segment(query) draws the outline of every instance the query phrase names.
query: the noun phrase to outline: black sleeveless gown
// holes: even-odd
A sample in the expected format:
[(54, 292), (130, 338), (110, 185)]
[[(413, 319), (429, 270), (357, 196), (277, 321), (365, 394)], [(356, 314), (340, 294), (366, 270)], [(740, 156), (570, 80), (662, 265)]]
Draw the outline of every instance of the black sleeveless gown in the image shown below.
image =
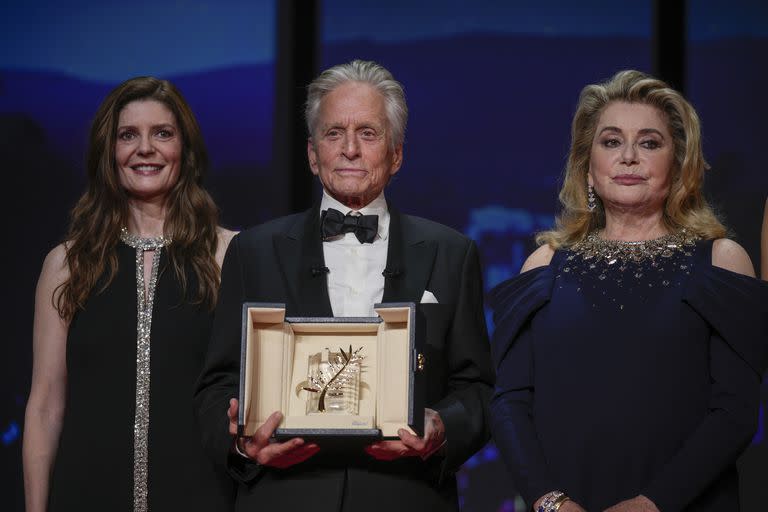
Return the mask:
[[(117, 248), (119, 264), (117, 275), (107, 289), (90, 297), (84, 310), (76, 314), (71, 323), (67, 341), (67, 387), (64, 420), (50, 488), (49, 511), (133, 511), (134, 423), (136, 406), (137, 314), (136, 250), (120, 241)], [(148, 510), (153, 511), (227, 511), (232, 509), (234, 489), (223, 469), (216, 469), (204, 453), (192, 410), (192, 394), (208, 345), (212, 316), (206, 307), (184, 303), (181, 288), (162, 251), (152, 313), (150, 369), (150, 395), (148, 443)], [(197, 286), (194, 274), (187, 271), (189, 291)]]

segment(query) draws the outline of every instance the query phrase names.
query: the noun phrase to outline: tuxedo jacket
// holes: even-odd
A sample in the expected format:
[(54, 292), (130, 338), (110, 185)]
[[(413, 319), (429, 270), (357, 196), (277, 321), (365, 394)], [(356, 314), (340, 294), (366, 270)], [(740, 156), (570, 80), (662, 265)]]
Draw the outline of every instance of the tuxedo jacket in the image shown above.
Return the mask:
[(391, 217), (383, 302), (419, 302), (426, 289), (436, 296), (440, 304), (425, 304), (426, 406), (438, 411), (447, 431), (445, 448), (425, 461), (413, 456), (387, 462), (375, 460), (364, 452), (339, 457), (321, 451), (308, 460), (285, 470), (261, 466), (233, 453), (233, 440), (228, 431), (227, 411), (229, 399), (238, 396), (242, 302), (285, 303), (288, 317), (332, 317), (325, 273), (317, 270), (325, 266), (320, 231), (319, 205), (305, 212), (283, 217), (242, 232), (231, 241), (223, 264), (221, 285), (210, 346), (195, 396), (195, 407), (204, 444), (218, 463), (223, 464), (239, 483), (236, 510), (248, 511), (263, 510), (264, 505), (289, 510), (310, 510), (314, 512), (420, 510), (458, 510), (454, 471), (488, 440), (487, 408), (493, 381), (483, 307), (483, 295), (478, 254), (474, 242), (448, 227), (417, 217), (401, 214), (390, 207)]

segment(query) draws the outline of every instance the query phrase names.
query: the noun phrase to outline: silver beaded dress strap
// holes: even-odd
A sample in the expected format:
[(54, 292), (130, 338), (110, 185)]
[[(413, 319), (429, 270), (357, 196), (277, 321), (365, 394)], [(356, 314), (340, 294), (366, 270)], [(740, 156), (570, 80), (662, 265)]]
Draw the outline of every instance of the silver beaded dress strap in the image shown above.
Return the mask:
[[(136, 401), (135, 406), (134, 439), (134, 512), (148, 512), (148, 447), (150, 384), (150, 341), (153, 301), (156, 288), (159, 263), (162, 249), (171, 243), (171, 239), (165, 237), (151, 238), (142, 238), (129, 234), (124, 227), (119, 236), (123, 242), (136, 250), (136, 275), (138, 306), (137, 313)], [(145, 294), (144, 275), (144, 251), (154, 250), (150, 280)]]

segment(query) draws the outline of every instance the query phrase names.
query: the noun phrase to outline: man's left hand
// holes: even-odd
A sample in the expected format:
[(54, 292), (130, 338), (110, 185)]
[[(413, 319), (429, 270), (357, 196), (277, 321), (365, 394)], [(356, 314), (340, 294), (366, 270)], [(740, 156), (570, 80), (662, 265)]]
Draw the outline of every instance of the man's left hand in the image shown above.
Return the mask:
[(401, 428), (397, 433), (401, 440), (381, 441), (367, 446), (364, 450), (375, 459), (387, 461), (405, 457), (417, 456), (425, 460), (442, 447), (445, 443), (445, 427), (438, 412), (425, 407), (424, 436), (419, 437)]
[(623, 501), (605, 510), (605, 512), (659, 512), (659, 510), (653, 502), (648, 498), (642, 495), (636, 496), (638, 497)]

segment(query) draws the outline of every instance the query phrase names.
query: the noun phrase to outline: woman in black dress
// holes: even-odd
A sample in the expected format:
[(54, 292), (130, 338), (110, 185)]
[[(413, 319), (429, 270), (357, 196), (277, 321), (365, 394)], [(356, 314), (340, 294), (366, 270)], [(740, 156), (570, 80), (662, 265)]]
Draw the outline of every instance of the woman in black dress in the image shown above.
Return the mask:
[(526, 501), (537, 511), (738, 511), (737, 458), (757, 429), (760, 378), (766, 363), (768, 286), (755, 279), (751, 261), (741, 246), (725, 237), (726, 231), (702, 197), (704, 162), (698, 117), (689, 103), (666, 84), (637, 71), (622, 71), (605, 83), (585, 87), (572, 125), (572, 144), (560, 198), (564, 207), (555, 229), (538, 235), (540, 246), (526, 261), (520, 274), (492, 291), (496, 328), (492, 344), (498, 379), (492, 406), (492, 427), (496, 443)]
[(161, 510), (228, 510), (233, 506), (230, 480), (204, 456), (193, 419), (191, 401), (194, 385), (206, 350), (224, 252), (234, 233), (218, 227), (218, 209), (201, 184), (208, 165), (200, 128), (179, 91), (169, 82), (145, 76), (125, 81), (108, 95), (95, 115), (90, 135), (87, 188), (73, 210), (67, 239), (47, 255), (37, 287), (33, 339), (34, 362), (31, 390), (27, 406), (23, 447), (26, 502), (28, 512), (86, 510), (134, 511)]

